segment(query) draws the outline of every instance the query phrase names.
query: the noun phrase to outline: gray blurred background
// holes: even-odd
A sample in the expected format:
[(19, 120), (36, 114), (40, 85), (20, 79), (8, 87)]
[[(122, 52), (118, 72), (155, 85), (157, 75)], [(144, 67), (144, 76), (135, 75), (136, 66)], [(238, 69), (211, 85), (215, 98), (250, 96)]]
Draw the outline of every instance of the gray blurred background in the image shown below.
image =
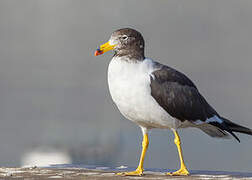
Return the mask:
[[(146, 39), (146, 56), (178, 69), (186, 74), (192, 79), (209, 102), (222, 115), (238, 123), (252, 128), (252, 35), (252, 0), (140, 0), (136, 1), (130, 0), (121, 1), (116, 0), (0, 0), (0, 166), (20, 166), (34, 164), (34, 159), (41, 161), (48, 159), (47, 163), (68, 163), (107, 166), (115, 166), (126, 165), (136, 168), (141, 150), (141, 131), (136, 125), (122, 117), (112, 101), (108, 91), (106, 74), (108, 65), (113, 52), (97, 57), (93, 56), (95, 49), (102, 43), (106, 42), (114, 30), (125, 27), (131, 27), (140, 31)], [(196, 129), (186, 129), (181, 131), (185, 159), (190, 169), (205, 170), (252, 171), (252, 137), (240, 135), (241, 143), (237, 143), (234, 139), (228, 140), (213, 139)], [(179, 162), (176, 147), (173, 143), (173, 134), (167, 130), (151, 130), (150, 144), (145, 163), (145, 167), (175, 169), (179, 167)]]

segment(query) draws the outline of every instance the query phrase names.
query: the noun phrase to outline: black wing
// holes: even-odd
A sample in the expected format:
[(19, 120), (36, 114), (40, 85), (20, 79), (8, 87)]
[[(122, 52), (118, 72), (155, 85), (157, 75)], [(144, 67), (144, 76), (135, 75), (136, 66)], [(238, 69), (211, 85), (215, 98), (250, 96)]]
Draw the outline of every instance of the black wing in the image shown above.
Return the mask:
[(218, 115), (218, 114), (207, 102), (204, 98), (199, 92), (193, 82), (183, 74), (169, 67), (156, 63), (156, 65), (159, 70), (153, 72), (150, 77), (151, 79), (151, 85), (150, 83), (152, 97), (157, 101), (160, 106), (164, 109), (173, 117), (181, 121), (188, 120), (192, 122), (198, 120), (205, 121), (210, 118), (216, 115), (223, 121), (221, 122), (209, 122), (203, 126), (198, 127), (209, 135), (213, 137), (223, 137), (227, 136), (226, 132), (230, 133), (234, 138), (240, 142), (239, 138), (232, 132), (238, 132), (247, 134), (252, 136), (252, 130), (234, 123)]
[(171, 116), (182, 121), (188, 120), (193, 121), (199, 120), (204, 121), (208, 118), (215, 116), (213, 115), (218, 115), (217, 113), (207, 102), (201, 95), (192, 81), (183, 74), (170, 67), (162, 65), (157, 63), (156, 65), (160, 67), (160, 69), (152, 73), (151, 78), (151, 94), (161, 107), (167, 111)]

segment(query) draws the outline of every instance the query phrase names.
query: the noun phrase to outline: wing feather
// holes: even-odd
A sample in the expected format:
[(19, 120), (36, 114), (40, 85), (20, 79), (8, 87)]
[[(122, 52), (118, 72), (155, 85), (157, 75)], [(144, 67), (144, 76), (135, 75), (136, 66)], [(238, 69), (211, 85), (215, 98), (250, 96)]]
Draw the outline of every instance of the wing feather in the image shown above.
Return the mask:
[(197, 88), (191, 80), (183, 74), (167, 66), (162, 65), (157, 63), (157, 66), (160, 66), (160, 69), (153, 72), (151, 77), (151, 95), (158, 103), (164, 109), (173, 117), (182, 121), (188, 120), (191, 121), (196, 121), (198, 120), (205, 121), (209, 118), (215, 116), (213, 115), (218, 115), (216, 111), (211, 107), (197, 89)]

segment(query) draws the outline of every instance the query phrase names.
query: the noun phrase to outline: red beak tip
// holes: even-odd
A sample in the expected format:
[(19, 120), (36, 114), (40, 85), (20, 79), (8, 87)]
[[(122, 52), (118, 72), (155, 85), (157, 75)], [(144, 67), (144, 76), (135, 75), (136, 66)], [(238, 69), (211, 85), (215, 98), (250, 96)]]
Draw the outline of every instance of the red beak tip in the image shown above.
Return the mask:
[(103, 53), (104, 52), (99, 49), (97, 49), (94, 54), (94, 56), (97, 56), (103, 54)]

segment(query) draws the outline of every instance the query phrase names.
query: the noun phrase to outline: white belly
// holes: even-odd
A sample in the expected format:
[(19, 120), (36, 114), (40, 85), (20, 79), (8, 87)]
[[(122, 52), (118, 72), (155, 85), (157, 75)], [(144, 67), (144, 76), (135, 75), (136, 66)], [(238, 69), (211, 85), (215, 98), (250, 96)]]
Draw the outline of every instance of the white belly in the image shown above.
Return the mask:
[(159, 105), (151, 95), (150, 80), (150, 74), (154, 71), (153, 66), (153, 61), (149, 59), (145, 59), (144, 61), (135, 63), (122, 60), (119, 58), (113, 58), (110, 63), (108, 69), (108, 79), (109, 89), (113, 100), (122, 114), (127, 118), (141, 126), (148, 128), (176, 128), (180, 126), (180, 122), (173, 118), (161, 107)]

